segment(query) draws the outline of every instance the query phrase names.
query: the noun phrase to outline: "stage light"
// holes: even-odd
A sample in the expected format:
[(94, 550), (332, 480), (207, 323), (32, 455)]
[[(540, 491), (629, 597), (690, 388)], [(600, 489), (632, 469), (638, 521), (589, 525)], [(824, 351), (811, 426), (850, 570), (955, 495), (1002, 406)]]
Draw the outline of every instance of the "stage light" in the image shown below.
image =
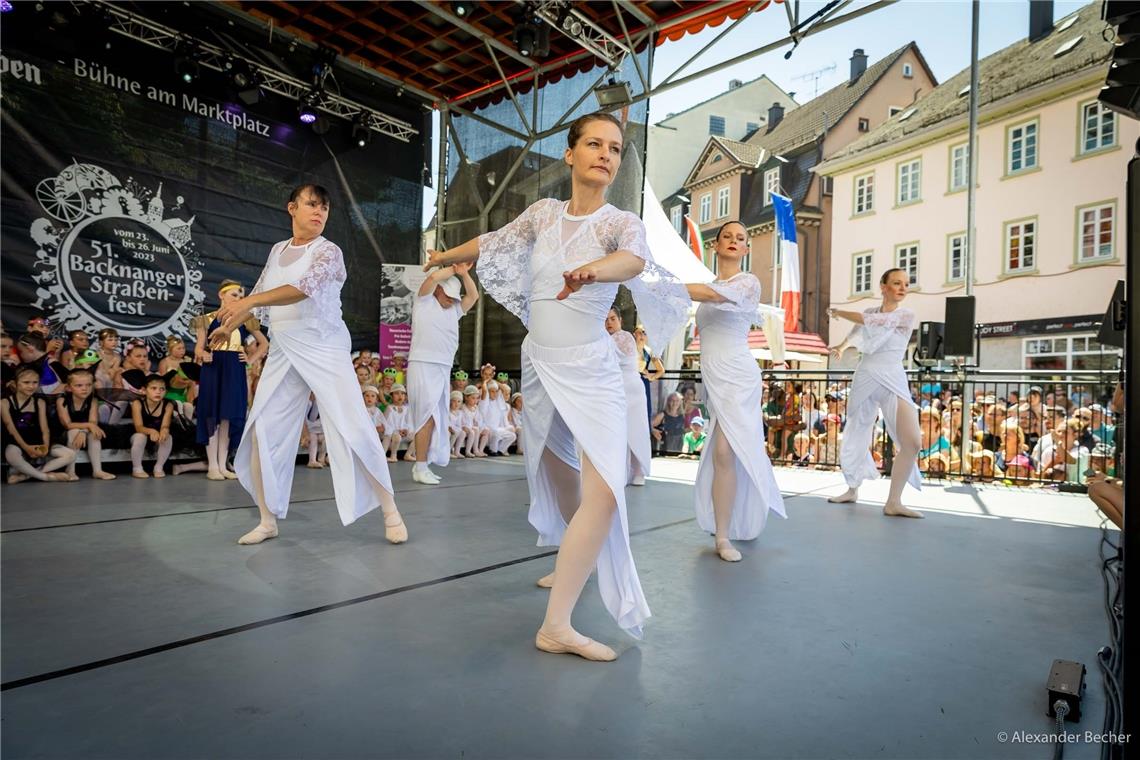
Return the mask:
[(14, 8), (12, 4), (9, 0), (0, 0), (0, 13), (6, 13), (12, 11)]
[(354, 118), (352, 125), (352, 139), (355, 145), (360, 148), (366, 148), (372, 140), (372, 131), (367, 124), (367, 115), (362, 112)]
[(299, 104), (298, 111), (298, 118), (302, 123), (310, 125), (316, 122), (319, 115), (314, 104), (316, 99), (315, 94), (311, 93)]
[(525, 21), (517, 25), (513, 33), (513, 41), (519, 53), (525, 57), (529, 57), (533, 54), (537, 44), (538, 38), (538, 29), (531, 21)]
[(461, 18), (468, 18), (474, 10), (476, 4), (472, 2), (452, 2), (452, 8), (455, 15)]
[(624, 81), (616, 82), (612, 75), (606, 84), (595, 88), (594, 92), (600, 108), (614, 108), (629, 105), (632, 101), (632, 93), (629, 83)]
[(199, 52), (186, 44), (179, 44), (174, 64), (176, 74), (184, 84), (191, 84), (197, 80), (200, 74)]

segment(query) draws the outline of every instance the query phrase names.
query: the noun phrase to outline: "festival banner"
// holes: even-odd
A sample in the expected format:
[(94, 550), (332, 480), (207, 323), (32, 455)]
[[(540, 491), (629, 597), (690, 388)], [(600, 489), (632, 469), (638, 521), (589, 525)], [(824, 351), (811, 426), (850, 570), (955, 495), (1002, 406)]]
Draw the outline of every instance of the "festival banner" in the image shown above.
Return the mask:
[[(0, 56), (3, 137), (0, 236), (4, 275), (0, 287), (3, 324), (17, 334), (31, 314), (45, 313), (57, 333), (113, 327), (124, 337), (141, 337), (157, 348), (171, 334), (192, 338), (192, 317), (216, 307), (219, 282), (232, 277), (251, 290), (273, 244), (290, 236), (291, 224), (285, 209), (291, 187), (308, 182), (324, 185), (333, 197), (325, 235), (342, 248), (349, 277), (342, 292), (344, 316), (357, 346), (372, 343), (380, 315), (380, 270), (383, 262), (416, 261), (420, 248), (422, 133), (410, 145), (379, 135), (363, 150), (351, 140), (349, 123), (329, 117), (331, 129), (322, 136), (297, 120), (296, 104), (270, 93), (253, 107), (238, 101), (223, 74), (206, 70), (190, 85), (175, 76), (171, 54), (116, 36), (113, 46), (50, 47), (71, 44), (34, 26), (37, 13), (5, 13)], [(411, 104), (390, 103), (384, 110), (422, 128), (422, 114)]]
[(402, 352), (406, 355), (410, 348), (412, 332), (412, 311), (416, 294), (428, 275), (420, 265), (383, 264), (380, 286), (381, 300), (380, 309), (379, 352), (382, 366), (389, 366), (394, 353)]

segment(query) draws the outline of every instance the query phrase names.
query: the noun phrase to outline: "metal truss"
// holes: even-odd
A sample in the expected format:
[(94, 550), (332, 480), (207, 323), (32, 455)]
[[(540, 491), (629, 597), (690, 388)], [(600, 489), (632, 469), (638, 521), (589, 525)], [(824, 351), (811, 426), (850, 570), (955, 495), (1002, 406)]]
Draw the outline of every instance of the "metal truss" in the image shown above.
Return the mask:
[(623, 58), (634, 51), (622, 41), (597, 25), (591, 19), (576, 8), (570, 0), (543, 0), (535, 4), (534, 13), (555, 29), (603, 61), (612, 69), (618, 68)]
[(108, 30), (160, 50), (188, 55), (204, 67), (221, 72), (228, 72), (238, 60), (244, 62), (262, 89), (298, 102), (307, 97), (309, 105), (328, 114), (350, 120), (356, 119), (370, 130), (407, 143), (420, 131), (411, 124), (336, 94), (328, 93), (308, 82), (237, 56), (217, 46), (132, 13), (104, 0), (92, 0), (91, 4), (97, 6), (108, 14)]

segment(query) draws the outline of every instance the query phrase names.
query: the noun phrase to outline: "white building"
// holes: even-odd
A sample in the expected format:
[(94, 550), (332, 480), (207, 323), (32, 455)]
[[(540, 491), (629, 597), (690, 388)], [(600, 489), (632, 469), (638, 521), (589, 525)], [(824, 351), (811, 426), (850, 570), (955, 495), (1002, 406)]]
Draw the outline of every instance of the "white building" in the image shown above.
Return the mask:
[(658, 197), (662, 199), (679, 190), (712, 135), (740, 141), (766, 124), (768, 109), (775, 103), (779, 103), (786, 113), (797, 106), (791, 95), (785, 92), (764, 75), (747, 82), (732, 79), (728, 90), (678, 113), (669, 114), (666, 118), (648, 127), (647, 176)]

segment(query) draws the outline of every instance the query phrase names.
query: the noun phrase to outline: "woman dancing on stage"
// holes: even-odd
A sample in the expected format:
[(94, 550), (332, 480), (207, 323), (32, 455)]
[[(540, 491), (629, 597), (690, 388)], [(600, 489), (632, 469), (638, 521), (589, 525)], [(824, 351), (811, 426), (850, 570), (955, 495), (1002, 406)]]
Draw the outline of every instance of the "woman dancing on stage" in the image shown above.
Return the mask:
[(393, 489), (381, 446), (365, 407), (351, 364), (349, 334), (341, 315), (340, 292), (347, 276), (340, 247), (321, 236), (329, 214), (329, 192), (322, 187), (308, 183), (293, 190), (287, 208), (292, 220), (292, 237), (275, 245), (255, 288), (247, 297), (224, 302), (214, 316), (221, 325), (209, 337), (215, 351), (228, 345), (232, 334), (256, 309), (259, 322), (270, 325), (274, 339), (234, 462), (239, 481), (259, 504), (260, 524), (239, 539), (239, 544), (256, 544), (278, 535), (277, 519), (287, 515), (297, 450), (297, 440), (312, 391), (318, 402), (331, 465), (336, 504), (343, 524), (348, 525), (379, 505), (383, 510), (386, 540), (397, 544), (407, 540), (407, 531), (394, 500)]
[(618, 349), (619, 362), (622, 369), (626, 400), (629, 485), (642, 486), (650, 472), (651, 452), (651, 441), (649, 429), (649, 419), (641, 414), (646, 393), (638, 367), (638, 348), (636, 340), (632, 334), (622, 329), (621, 317), (616, 308), (611, 307), (605, 321), (605, 327)]
[[(691, 299), (700, 303), (695, 316), (701, 339), (700, 367), (707, 398), (708, 437), (698, 469), (695, 487), (697, 520), (702, 530), (715, 535), (715, 548), (721, 560), (739, 562), (743, 557), (730, 541), (755, 539), (764, 528), (769, 509), (786, 518), (783, 501), (764, 443), (761, 372), (748, 347), (748, 335), (752, 325), (761, 319), (761, 285), (753, 273), (741, 271), (741, 261), (748, 251), (748, 231), (739, 221), (722, 224), (715, 242), (719, 278), (707, 284), (687, 284)], [(774, 338), (769, 345), (780, 345)]]
[(829, 499), (833, 503), (856, 502), (861, 481), (878, 478), (879, 474), (869, 449), (877, 415), (881, 411), (888, 433), (895, 443), (896, 452), (889, 493), (883, 512), (887, 515), (921, 518), (922, 514), (903, 505), (901, 499), (904, 486), (908, 482), (916, 489), (920, 488), (920, 476), (917, 461), (921, 440), (916, 407), (912, 399), (903, 364), (914, 321), (914, 312), (899, 306), (907, 294), (909, 276), (905, 270), (894, 268), (885, 271), (880, 280), (883, 304), (858, 312), (829, 308), (829, 316), (855, 322), (856, 326), (844, 341), (830, 350), (837, 360), (848, 347), (855, 347), (862, 351), (847, 401), (847, 420), (840, 449), (840, 463), (848, 488), (847, 492)]
[[(522, 390), (528, 407), (524, 417), (525, 457), (531, 500), (529, 519), (539, 533), (539, 545), (560, 545), (546, 616), (534, 642), (542, 652), (577, 654), (589, 660), (615, 660), (615, 651), (576, 632), (570, 618), (585, 582), (596, 564), (603, 603), (620, 626), (637, 638), (649, 614), (630, 550), (624, 492), (627, 478), (626, 453), (625, 394), (616, 350), (602, 323), (622, 281), (630, 287), (643, 320), (663, 342), (683, 323), (689, 302), (682, 285), (652, 262), (641, 220), (606, 203), (604, 196), (621, 163), (623, 136), (620, 123), (609, 114), (597, 113), (578, 118), (570, 127), (564, 160), (571, 167), (572, 193), (570, 201), (539, 200), (505, 227), (467, 242), (445, 253), (431, 251), (426, 269), (477, 259), (481, 284), (492, 297), (521, 319), (529, 332), (522, 345)], [(582, 388), (590, 388), (588, 400), (581, 395)]]

